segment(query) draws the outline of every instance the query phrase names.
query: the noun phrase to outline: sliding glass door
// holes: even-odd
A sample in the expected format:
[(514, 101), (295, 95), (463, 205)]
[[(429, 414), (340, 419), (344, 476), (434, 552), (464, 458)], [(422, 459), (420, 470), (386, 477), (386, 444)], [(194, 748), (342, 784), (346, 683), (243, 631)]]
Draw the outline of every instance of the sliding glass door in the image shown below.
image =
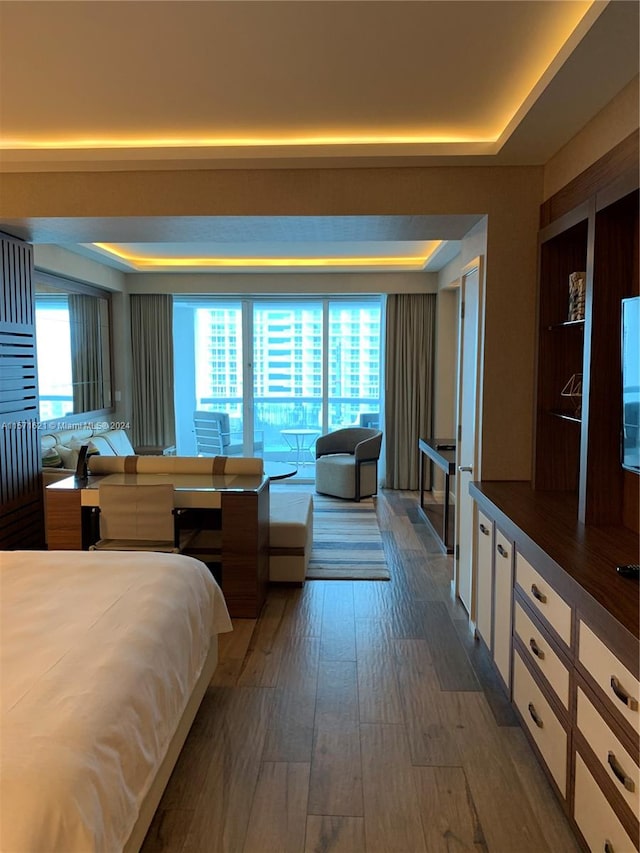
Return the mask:
[(323, 318), (323, 305), (321, 301), (279, 301), (266, 300), (253, 302), (253, 406), (254, 422), (265, 432), (265, 458), (278, 458), (295, 462), (299, 468), (312, 460), (311, 450), (316, 439), (322, 432), (323, 402), (323, 362), (322, 358)]
[(379, 300), (328, 300), (328, 400), (328, 430), (350, 425), (379, 426), (379, 418), (381, 359), (381, 313)]
[[(225, 432), (218, 451), (227, 455), (259, 455), (267, 459), (293, 462), (302, 473), (312, 477), (315, 439), (320, 435), (343, 426), (379, 424), (381, 353), (380, 341), (381, 305), (379, 297), (226, 298), (174, 297), (175, 389), (177, 446), (179, 454), (213, 453), (217, 451), (217, 433)], [(203, 430), (211, 442), (197, 441), (194, 412), (219, 413), (214, 425)]]

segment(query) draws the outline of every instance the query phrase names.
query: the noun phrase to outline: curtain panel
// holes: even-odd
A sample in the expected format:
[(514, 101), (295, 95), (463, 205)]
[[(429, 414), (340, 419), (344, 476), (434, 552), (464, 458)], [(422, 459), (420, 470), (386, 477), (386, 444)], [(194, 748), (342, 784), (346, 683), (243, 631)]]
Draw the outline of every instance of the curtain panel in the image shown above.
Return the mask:
[(102, 357), (103, 349), (100, 310), (100, 301), (93, 296), (71, 293), (68, 297), (68, 303), (72, 364), (72, 378), (73, 412), (78, 413), (94, 411), (105, 407), (104, 388), (105, 380)]
[[(432, 436), (436, 294), (397, 294), (387, 296), (385, 338), (385, 445), (384, 486), (391, 489), (417, 490), (419, 486), (419, 463), (418, 438)], [(424, 484), (429, 489), (428, 479)]]
[(174, 379), (173, 360), (173, 296), (161, 294), (132, 294), (130, 298), (131, 316), (132, 368), (133, 375), (132, 426), (131, 432), (134, 446), (150, 446), (167, 447), (175, 444)]

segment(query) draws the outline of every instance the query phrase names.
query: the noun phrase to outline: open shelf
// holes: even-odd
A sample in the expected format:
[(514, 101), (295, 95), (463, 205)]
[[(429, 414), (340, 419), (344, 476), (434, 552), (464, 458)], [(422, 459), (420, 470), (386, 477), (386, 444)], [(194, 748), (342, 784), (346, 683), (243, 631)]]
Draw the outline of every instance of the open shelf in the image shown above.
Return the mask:
[(555, 417), (571, 422), (574, 422), (580, 424), (582, 421), (581, 417), (559, 410), (552, 409), (549, 413)]
[(578, 328), (583, 330), (585, 322), (583, 318), (582, 320), (578, 320), (566, 321), (549, 325), (547, 328), (550, 331), (568, 328)]

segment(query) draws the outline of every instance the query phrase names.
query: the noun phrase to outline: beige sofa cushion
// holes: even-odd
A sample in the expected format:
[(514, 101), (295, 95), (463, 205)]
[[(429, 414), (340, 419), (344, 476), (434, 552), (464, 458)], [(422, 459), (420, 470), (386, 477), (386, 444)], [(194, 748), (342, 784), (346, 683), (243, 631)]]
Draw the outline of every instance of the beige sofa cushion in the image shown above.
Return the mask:
[(89, 454), (97, 453), (102, 456), (131, 455), (135, 452), (124, 429), (95, 432), (90, 429), (79, 429), (73, 430), (66, 430), (43, 435), (40, 440), (43, 460), (43, 467), (47, 467), (44, 462), (46, 452), (54, 449), (61, 459), (61, 464), (64, 468), (75, 471), (80, 447), (84, 444), (88, 444)]
[[(102, 436), (96, 435), (92, 439), (95, 443), (97, 439), (103, 439), (111, 447), (114, 454), (120, 456), (134, 455), (135, 453), (127, 434), (123, 429), (111, 430), (105, 433)], [(103, 455), (107, 455), (105, 452)]]
[[(110, 457), (118, 455), (114, 449), (108, 437), (108, 433), (103, 435), (95, 435), (89, 440), (88, 445), (89, 452), (96, 452), (102, 456), (108, 456)], [(132, 449), (130, 453), (134, 453)]]
[(88, 459), (88, 467), (92, 474), (126, 473), (207, 474), (232, 474), (263, 475), (263, 459), (256, 457), (227, 457), (221, 456), (211, 457), (161, 456), (133, 456), (115, 456), (111, 457), (95, 456)]

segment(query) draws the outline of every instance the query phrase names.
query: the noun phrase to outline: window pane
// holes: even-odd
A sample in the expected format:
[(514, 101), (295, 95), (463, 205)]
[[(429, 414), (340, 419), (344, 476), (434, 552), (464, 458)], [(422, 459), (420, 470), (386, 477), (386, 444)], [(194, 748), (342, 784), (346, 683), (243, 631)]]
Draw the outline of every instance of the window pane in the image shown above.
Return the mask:
[[(174, 301), (174, 362), (175, 370), (176, 446), (179, 454), (192, 455), (199, 453), (215, 455), (241, 455), (244, 451), (243, 438), (242, 306), (239, 300), (202, 300), (177, 297)], [(198, 445), (194, 422), (194, 411), (217, 412), (225, 416), (223, 420), (224, 435), (213, 439), (207, 434), (207, 441)], [(213, 454), (212, 447), (218, 451)]]
[(40, 405), (39, 414), (42, 421), (59, 419), (73, 413), (71, 341), (68, 302), (66, 295), (50, 296), (42, 294), (37, 296), (35, 310), (38, 380)]
[(267, 458), (291, 459), (301, 465), (313, 460), (311, 449), (321, 431), (322, 419), (322, 303), (313, 301), (259, 302), (254, 303), (253, 322), (254, 347), (253, 358), (254, 384), (254, 420), (256, 428), (263, 432)]
[(352, 300), (340, 301), (330, 301), (328, 338), (329, 342), (328, 376), (329, 384), (329, 430), (354, 425), (379, 426), (380, 372), (380, 324), (381, 310), (379, 301)]

